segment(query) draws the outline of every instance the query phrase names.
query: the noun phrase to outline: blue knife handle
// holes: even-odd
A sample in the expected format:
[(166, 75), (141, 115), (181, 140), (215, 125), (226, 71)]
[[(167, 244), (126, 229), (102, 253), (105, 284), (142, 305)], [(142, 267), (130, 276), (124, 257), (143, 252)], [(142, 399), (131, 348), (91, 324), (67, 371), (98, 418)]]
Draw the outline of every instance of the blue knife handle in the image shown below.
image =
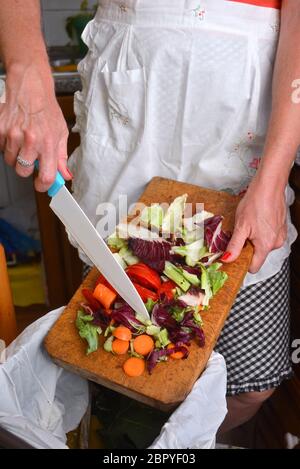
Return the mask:
[[(48, 195), (51, 197), (54, 197), (65, 184), (65, 180), (64, 179), (59, 171), (57, 171), (56, 178), (52, 186), (50, 187), (48, 191)], [(39, 163), (37, 159), (35, 162), (35, 167), (38, 171), (39, 167)]]

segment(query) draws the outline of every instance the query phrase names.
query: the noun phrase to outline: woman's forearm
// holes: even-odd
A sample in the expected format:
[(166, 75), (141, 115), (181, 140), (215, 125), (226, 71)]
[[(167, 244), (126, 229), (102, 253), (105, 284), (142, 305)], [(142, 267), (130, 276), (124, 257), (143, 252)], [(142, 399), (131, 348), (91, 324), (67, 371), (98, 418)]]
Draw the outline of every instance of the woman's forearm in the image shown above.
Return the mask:
[(41, 28), (40, 0), (0, 0), (0, 54), (6, 69), (6, 88), (5, 103), (0, 105), (0, 149), (3, 153), (6, 163), (14, 167), (19, 176), (27, 177), (33, 174), (35, 161), (39, 159), (39, 173), (35, 181), (35, 188), (40, 191), (46, 191), (54, 181), (58, 169), (67, 181), (73, 177), (67, 167), (67, 151), (68, 131), (66, 123), (56, 99), (53, 79)]
[(261, 162), (256, 175), (251, 182), (247, 191), (237, 208), (234, 231), (223, 261), (231, 262), (237, 259), (247, 238), (251, 241), (254, 247), (254, 254), (249, 271), (255, 274), (259, 270), (270, 252), (283, 246), (287, 235), (285, 189), (289, 176), (290, 170), (300, 143), (300, 99), (293, 99), (295, 92), (293, 85), (300, 76), (300, 56), (298, 46), (300, 42), (300, 0), (283, 0), (283, 4), (281, 16), (281, 28), (273, 78), (272, 109), (265, 146)]
[(273, 189), (280, 187), (284, 188), (287, 183), (290, 171), (292, 165), (298, 148), (300, 144), (300, 104), (298, 99), (295, 99), (297, 92), (293, 86), (294, 81), (300, 78), (300, 55), (299, 51), (300, 37), (300, 0), (283, 0), (281, 19), (281, 27), (273, 81), (272, 109), (263, 158), (257, 176), (268, 184)]
[(0, 0), (0, 54), (8, 75), (21, 76), (25, 70), (29, 67), (38, 65), (40, 73), (42, 74), (45, 81), (45, 86), (49, 84), (51, 86), (53, 82), (46, 49), (41, 27), (40, 0)]
[(2, 59), (7, 66), (18, 61), (23, 62), (30, 59), (36, 55), (45, 55), (46, 51), (41, 28), (41, 21), (40, 4), (39, 0), (28, 0), (24, 1), (20, 0), (0, 0), (0, 50)]

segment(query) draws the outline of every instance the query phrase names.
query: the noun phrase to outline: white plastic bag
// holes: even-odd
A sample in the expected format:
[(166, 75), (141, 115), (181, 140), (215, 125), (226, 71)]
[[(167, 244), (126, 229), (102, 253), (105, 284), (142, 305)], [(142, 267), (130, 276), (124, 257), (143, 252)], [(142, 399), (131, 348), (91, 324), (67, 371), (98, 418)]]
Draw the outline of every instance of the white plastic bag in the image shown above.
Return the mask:
[(215, 446), (215, 440), (216, 434), (227, 413), (226, 396), (226, 368), (225, 361), (222, 355), (213, 352), (207, 365), (206, 369), (195, 384), (192, 390), (185, 400), (176, 410), (167, 422), (163, 427), (159, 436), (150, 447), (150, 449), (213, 449)]
[[(36, 448), (65, 449), (66, 433), (77, 427), (86, 410), (88, 403), (88, 390), (87, 381), (55, 365), (47, 354), (42, 343), (46, 334), (63, 310), (61, 308), (46, 315), (27, 328), (1, 355), (6, 359), (0, 366), (0, 426), (6, 429)], [(213, 353), (205, 370), (186, 399), (173, 414), (163, 427), (159, 436), (149, 449), (160, 449), (213, 448), (215, 444), (215, 435), (226, 414), (226, 368), (224, 359), (219, 353)]]
[(64, 308), (60, 308), (46, 315), (28, 327), (1, 355), (6, 359), (0, 366), (0, 426), (26, 441), (35, 448), (60, 449), (66, 448), (66, 433), (76, 428), (85, 413), (88, 403), (88, 385), (86, 380), (66, 371), (54, 364), (43, 347), (43, 340), (48, 331), (61, 313)]

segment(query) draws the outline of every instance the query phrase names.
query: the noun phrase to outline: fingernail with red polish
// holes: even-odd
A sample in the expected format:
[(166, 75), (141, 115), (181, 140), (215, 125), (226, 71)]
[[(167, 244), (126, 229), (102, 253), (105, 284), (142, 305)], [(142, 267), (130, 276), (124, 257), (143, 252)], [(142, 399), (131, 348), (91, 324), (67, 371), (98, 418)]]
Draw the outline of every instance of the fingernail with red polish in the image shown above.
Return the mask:
[(74, 176), (71, 171), (67, 168), (66, 168), (68, 173), (73, 180)]
[(231, 253), (229, 252), (225, 252), (221, 258), (220, 259), (221, 261), (225, 261), (229, 259), (231, 257)]

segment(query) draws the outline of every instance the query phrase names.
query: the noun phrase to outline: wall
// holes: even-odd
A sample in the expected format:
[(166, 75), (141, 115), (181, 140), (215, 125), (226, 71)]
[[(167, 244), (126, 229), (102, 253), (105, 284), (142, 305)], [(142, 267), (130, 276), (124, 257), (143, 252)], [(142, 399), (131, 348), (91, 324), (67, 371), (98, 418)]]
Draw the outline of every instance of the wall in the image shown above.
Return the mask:
[[(74, 15), (78, 13), (80, 9), (81, 0), (41, 0), (42, 13), (43, 17), (43, 25), (46, 42), (48, 46), (61, 46), (66, 45), (70, 41), (65, 29), (66, 18)], [(93, 5), (97, 4), (97, 0), (89, 0), (89, 8), (92, 10)]]

